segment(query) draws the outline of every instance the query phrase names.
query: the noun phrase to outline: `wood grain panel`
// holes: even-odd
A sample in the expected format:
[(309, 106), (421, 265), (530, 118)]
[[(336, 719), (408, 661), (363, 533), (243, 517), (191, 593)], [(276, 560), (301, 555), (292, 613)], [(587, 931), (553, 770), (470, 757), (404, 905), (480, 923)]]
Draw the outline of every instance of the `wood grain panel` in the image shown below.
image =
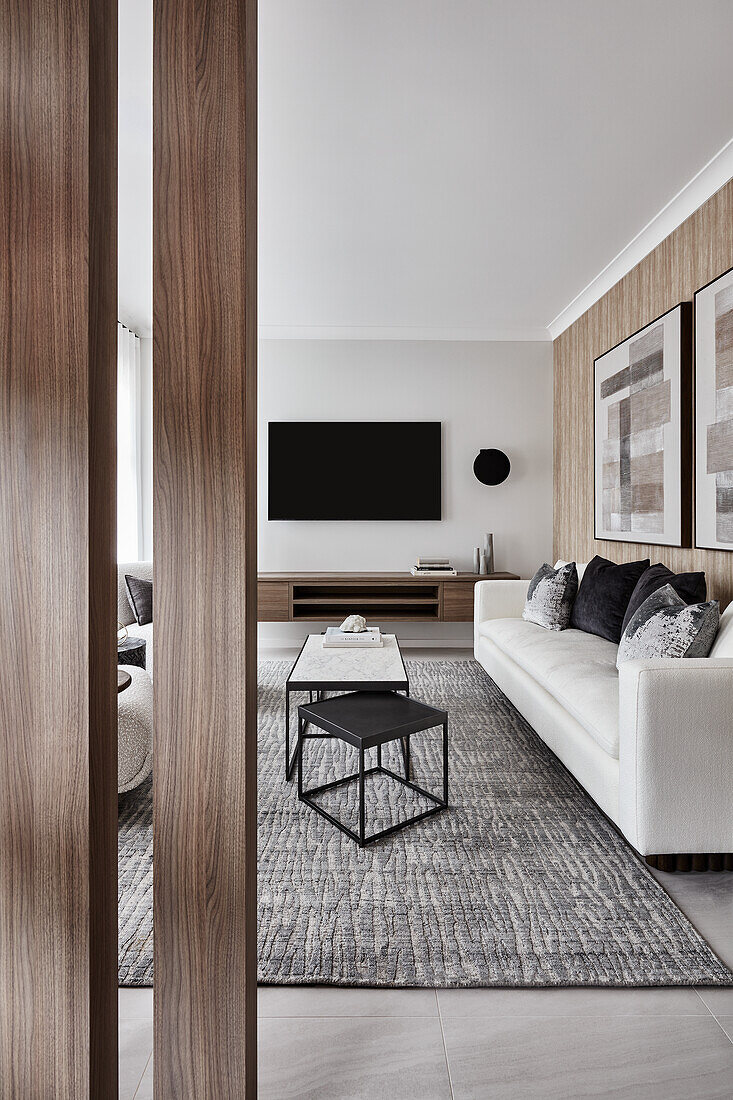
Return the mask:
[(154, 727), (155, 1096), (159, 1100), (256, 1096), (256, 516), (255, 512), (256, 336), (256, 2), (249, 0), (154, 0), (154, 472), (156, 613)]
[(442, 621), (449, 622), (466, 622), (473, 621), (474, 611), (474, 594), (475, 582), (459, 582), (445, 582), (442, 586)]
[(289, 591), (290, 587), (287, 581), (258, 581), (258, 621), (265, 622), (281, 622), (290, 620), (290, 602)]
[(733, 556), (732, 552), (670, 548), (640, 543), (624, 543), (594, 539), (593, 464), (593, 362), (595, 358), (682, 301), (692, 301), (695, 291), (733, 265), (733, 184), (731, 180), (554, 341), (554, 556), (586, 561), (596, 553), (619, 562), (648, 557), (676, 571), (705, 570), (710, 598), (719, 598), (723, 607), (733, 598)]
[(117, 1096), (117, 993), (115, 585), (116, 171), (116, 4), (109, 0), (39, 1), (33, 4), (3, 5), (0, 17), (0, 120), (3, 184), (0, 225), (4, 247), (0, 275), (0, 521), (0, 631), (9, 644), (0, 693), (0, 1094), (3, 1098)]

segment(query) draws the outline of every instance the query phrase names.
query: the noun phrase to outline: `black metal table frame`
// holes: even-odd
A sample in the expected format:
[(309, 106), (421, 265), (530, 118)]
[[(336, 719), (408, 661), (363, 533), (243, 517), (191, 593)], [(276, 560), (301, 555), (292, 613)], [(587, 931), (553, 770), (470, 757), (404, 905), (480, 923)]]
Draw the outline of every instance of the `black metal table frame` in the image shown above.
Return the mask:
[[(310, 702), (314, 702), (312, 694), (316, 693), (317, 701), (321, 700), (323, 692), (332, 691), (345, 693), (355, 691), (389, 691), (404, 692), (408, 698), (410, 694), (408, 676), (401, 650), (397, 641), (398, 650), (404, 673), (404, 681), (341, 681), (337, 680), (325, 681), (296, 681), (292, 684), (290, 679), (308, 641), (309, 634), (305, 640), (291, 669), (285, 684), (285, 780), (290, 781), (296, 766), (298, 753), (297, 742), (291, 756), (290, 747), (290, 692), (308, 692)], [(409, 779), (409, 740), (401, 746), (406, 779)], [(318, 738), (332, 738), (331, 733), (309, 733), (307, 737)]]
[[(308, 790), (303, 790), (303, 772), (302, 751), (305, 740), (312, 739), (313, 735), (305, 736), (302, 728), (307, 724), (298, 714), (299, 731), (296, 752), (298, 767), (298, 798), (363, 848), (408, 826), (435, 815), (448, 807), (448, 718), (416, 732), (425, 732), (442, 726), (443, 763), (443, 795), (442, 799), (382, 765), (381, 758), (382, 743), (377, 746), (377, 765), (365, 769), (365, 753), (369, 748), (359, 746), (359, 770), (344, 777)], [(366, 835), (364, 783), (366, 777), (379, 772), (388, 776), (434, 803), (432, 807), (413, 816), (370, 835)], [(353, 781), (358, 778), (359, 790), (359, 834), (355, 832), (316, 803), (313, 797)], [(404, 738), (407, 742), (407, 765), (409, 769), (409, 745), (411, 733)], [(401, 738), (399, 734), (383, 742), (388, 743)], [(334, 738), (335, 734), (322, 734)]]

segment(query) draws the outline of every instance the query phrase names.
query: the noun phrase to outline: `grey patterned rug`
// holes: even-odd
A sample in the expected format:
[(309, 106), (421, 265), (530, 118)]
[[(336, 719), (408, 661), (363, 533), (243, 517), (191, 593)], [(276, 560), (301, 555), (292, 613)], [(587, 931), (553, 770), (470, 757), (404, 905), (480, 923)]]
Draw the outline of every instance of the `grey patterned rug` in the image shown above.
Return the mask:
[[(261, 982), (284, 984), (322, 983), (355, 986), (627, 986), (732, 984), (732, 976), (620, 836), (474, 661), (408, 662), (412, 695), (450, 711), (450, 809), (363, 850), (296, 799), (296, 785), (283, 783), (283, 685), (289, 662), (262, 662), (259, 668), (259, 974)], [(120, 815), (120, 985), (152, 985), (151, 795), (149, 782), (128, 796)], [(368, 785), (368, 832), (416, 810), (421, 799), (382, 776)], [(306, 770), (310, 786), (355, 769), (349, 748), (329, 739), (307, 743)], [(438, 789), (439, 747), (437, 731), (413, 737), (414, 778), (429, 789)], [(355, 817), (354, 785), (330, 795), (330, 809), (347, 822)]]

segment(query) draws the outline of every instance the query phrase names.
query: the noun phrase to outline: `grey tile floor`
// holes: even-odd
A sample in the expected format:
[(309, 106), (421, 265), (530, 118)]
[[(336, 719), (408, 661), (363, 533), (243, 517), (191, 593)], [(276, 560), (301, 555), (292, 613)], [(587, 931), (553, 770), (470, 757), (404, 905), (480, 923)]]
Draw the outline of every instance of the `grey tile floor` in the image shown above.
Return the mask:
[[(616, 1100), (703, 1100), (733, 1097), (733, 989), (370, 990), (317, 987), (266, 987), (259, 990), (259, 1097), (263, 1100), (495, 1100), (612, 1097)], [(733, 874), (654, 874), (721, 958), (733, 968)], [(120, 989), (120, 1100), (152, 1100), (152, 990)], [(461, 657), (462, 652), (432, 650), (408, 656)]]

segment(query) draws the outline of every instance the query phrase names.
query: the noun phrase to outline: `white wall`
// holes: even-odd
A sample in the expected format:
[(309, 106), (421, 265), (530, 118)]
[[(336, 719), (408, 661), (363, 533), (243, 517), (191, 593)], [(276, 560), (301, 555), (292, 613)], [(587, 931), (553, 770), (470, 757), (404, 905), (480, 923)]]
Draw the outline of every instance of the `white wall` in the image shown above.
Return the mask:
[[(459, 569), (471, 569), (473, 547), (480, 544), (484, 531), (494, 531), (496, 568), (530, 576), (552, 551), (552, 345), (548, 342), (262, 340), (259, 349), (259, 571), (330, 570), (409, 570), (418, 554), (448, 555)], [(270, 522), (267, 518), (267, 423), (276, 420), (440, 420), (443, 424), (443, 520), (432, 522)], [(506, 483), (489, 488), (476, 481), (471, 465), (481, 447), (497, 447), (508, 453), (513, 467)], [(471, 629), (460, 624), (401, 624), (400, 637), (468, 640)], [(261, 627), (261, 641), (293, 640), (303, 634), (302, 624)]]
[(140, 447), (142, 503), (142, 560), (151, 560), (153, 555), (153, 411), (152, 407), (153, 391), (153, 339), (148, 337), (140, 337), (140, 348), (141, 396), (140, 401), (140, 430), (141, 434)]

